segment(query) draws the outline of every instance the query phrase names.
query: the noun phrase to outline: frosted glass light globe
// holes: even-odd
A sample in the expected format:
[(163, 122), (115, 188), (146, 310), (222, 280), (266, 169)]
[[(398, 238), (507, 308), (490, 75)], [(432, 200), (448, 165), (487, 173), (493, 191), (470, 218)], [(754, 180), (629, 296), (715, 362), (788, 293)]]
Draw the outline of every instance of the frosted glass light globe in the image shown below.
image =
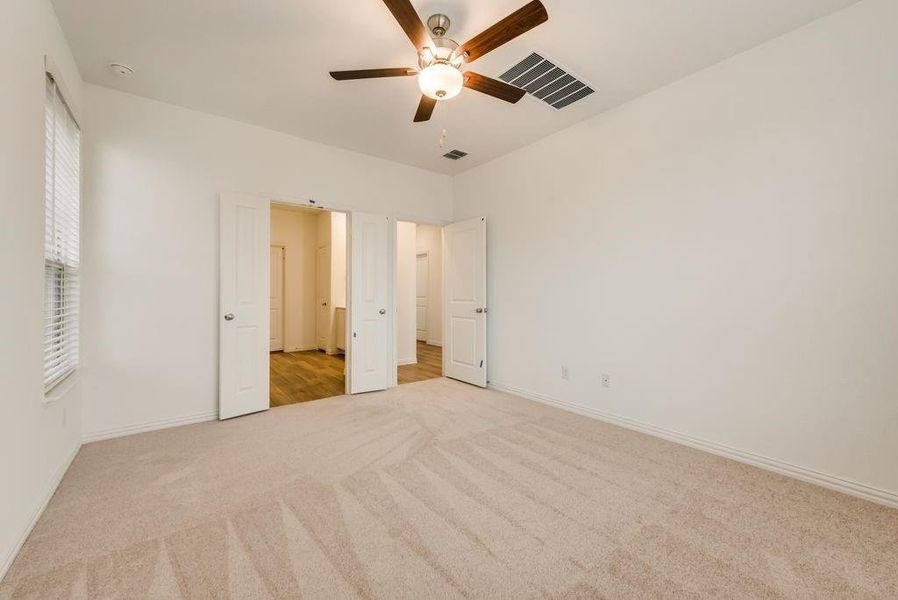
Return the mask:
[(419, 88), (424, 95), (435, 100), (446, 100), (454, 97), (459, 94), (463, 86), (464, 80), (462, 73), (457, 69), (445, 63), (435, 63), (423, 69), (418, 76)]

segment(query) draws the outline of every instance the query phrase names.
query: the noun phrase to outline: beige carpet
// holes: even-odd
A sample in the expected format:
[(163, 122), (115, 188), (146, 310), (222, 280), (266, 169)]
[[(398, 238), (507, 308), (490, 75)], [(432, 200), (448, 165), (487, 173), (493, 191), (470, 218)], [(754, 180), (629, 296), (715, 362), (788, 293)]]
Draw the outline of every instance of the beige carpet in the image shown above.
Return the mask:
[(898, 512), (677, 445), (518, 398), (438, 378), (356, 398), (342, 397), (276, 408), (267, 413), (131, 436), (84, 446), (1, 586), (0, 598), (531, 598), (664, 597), (709, 598), (898, 597)]

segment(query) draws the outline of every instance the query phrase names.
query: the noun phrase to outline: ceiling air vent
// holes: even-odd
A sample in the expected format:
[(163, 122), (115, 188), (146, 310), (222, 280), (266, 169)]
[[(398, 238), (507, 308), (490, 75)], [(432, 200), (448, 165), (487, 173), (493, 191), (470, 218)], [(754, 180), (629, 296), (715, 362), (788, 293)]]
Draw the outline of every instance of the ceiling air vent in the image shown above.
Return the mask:
[(469, 153), (455, 149), (443, 155), (446, 159), (457, 160), (461, 159)]
[(499, 79), (523, 89), (528, 93), (554, 107), (560, 109), (586, 97), (594, 92), (593, 89), (560, 67), (536, 53), (532, 53), (526, 58), (506, 71)]

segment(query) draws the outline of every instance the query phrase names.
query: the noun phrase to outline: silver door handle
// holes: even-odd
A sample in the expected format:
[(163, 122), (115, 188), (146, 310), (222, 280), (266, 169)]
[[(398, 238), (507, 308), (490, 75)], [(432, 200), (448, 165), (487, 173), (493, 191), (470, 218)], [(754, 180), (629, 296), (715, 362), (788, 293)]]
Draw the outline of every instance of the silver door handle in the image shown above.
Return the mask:
[(224, 315), (224, 320), (229, 321), (231, 321), (235, 319), (235, 315), (233, 313), (229, 313)]
[(384, 315), (386, 312), (386, 310), (382, 308), (382, 309), (379, 310), (379, 314), (382, 315)]

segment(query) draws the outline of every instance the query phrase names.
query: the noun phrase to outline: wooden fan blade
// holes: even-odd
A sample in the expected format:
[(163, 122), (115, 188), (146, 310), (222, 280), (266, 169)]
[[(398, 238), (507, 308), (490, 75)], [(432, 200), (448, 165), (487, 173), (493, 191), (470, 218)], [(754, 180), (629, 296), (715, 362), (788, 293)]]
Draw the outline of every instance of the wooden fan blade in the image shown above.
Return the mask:
[(421, 122), (428, 121), (431, 117), (437, 101), (426, 96), (422, 95), (414, 118), (414, 122)]
[(504, 82), (469, 71), (464, 73), (465, 80), (464, 87), (492, 96), (510, 103), (517, 103), (525, 94), (525, 90), (519, 88)]
[(466, 43), (461, 45), (458, 51), (465, 59), (469, 63), (489, 52), (548, 20), (548, 14), (542, 3), (538, 0), (534, 0), (473, 38)]
[(416, 11), (409, 0), (384, 0), (385, 4), (404, 31), (419, 53), (425, 46), (432, 46), (432, 40), (429, 31), (421, 20)]
[(410, 68), (385, 68), (381, 69), (350, 70), (344, 71), (331, 71), (330, 74), (335, 80), (349, 80), (375, 78), (409, 76), (417, 75), (417, 70)]

